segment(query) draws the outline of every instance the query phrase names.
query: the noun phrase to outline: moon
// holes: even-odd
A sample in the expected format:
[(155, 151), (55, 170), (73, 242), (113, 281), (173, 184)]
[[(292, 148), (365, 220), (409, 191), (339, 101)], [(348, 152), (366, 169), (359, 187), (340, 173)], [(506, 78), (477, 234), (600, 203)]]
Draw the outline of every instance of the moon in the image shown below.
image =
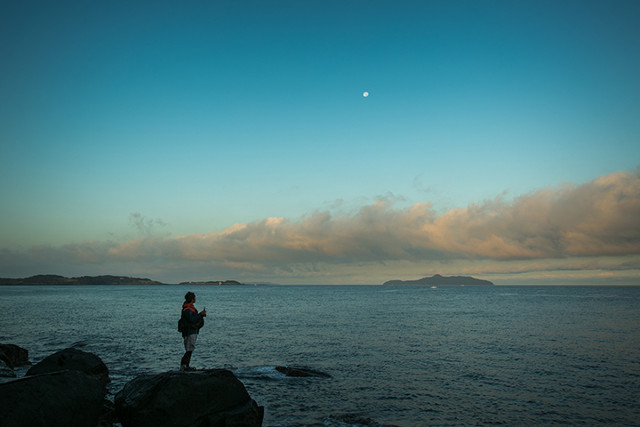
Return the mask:
[(369, 96), (369, 92), (368, 91), (364, 91), (362, 95), (362, 96), (366, 98), (367, 97)]

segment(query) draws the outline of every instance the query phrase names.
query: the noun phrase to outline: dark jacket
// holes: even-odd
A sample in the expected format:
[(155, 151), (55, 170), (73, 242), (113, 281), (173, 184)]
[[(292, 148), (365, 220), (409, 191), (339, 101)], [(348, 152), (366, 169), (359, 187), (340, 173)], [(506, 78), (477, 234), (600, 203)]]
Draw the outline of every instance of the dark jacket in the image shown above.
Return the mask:
[(182, 312), (181, 317), (189, 326), (183, 330), (182, 335), (184, 337), (190, 335), (199, 333), (199, 328), (202, 327), (204, 320), (202, 315), (198, 313), (193, 304), (188, 303), (184, 303), (182, 308)]

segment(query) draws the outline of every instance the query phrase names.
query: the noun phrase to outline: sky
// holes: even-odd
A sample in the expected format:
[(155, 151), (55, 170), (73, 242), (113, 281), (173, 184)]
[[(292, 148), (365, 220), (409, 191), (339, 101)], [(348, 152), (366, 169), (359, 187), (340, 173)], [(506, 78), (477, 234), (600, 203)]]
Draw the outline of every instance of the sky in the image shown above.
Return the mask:
[(71, 277), (106, 274), (145, 277), (165, 282), (232, 279), (247, 283), (316, 284), (379, 284), (392, 279), (415, 279), (435, 274), (468, 275), (503, 284), (640, 284), (640, 25), (640, 1), (461, 1), (315, 1), (37, 1), (5, 2), (0, 11), (0, 278), (55, 274)]

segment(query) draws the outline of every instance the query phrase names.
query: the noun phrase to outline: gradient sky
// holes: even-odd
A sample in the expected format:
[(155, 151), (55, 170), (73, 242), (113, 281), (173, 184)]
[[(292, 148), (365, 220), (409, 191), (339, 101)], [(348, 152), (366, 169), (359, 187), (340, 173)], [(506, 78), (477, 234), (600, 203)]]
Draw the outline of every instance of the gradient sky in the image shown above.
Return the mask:
[(500, 283), (640, 283), (640, 3), (636, 1), (168, 1), (25, 1), (4, 3), (0, 10), (0, 277), (20, 277), (48, 273), (70, 276), (108, 274), (131, 275), (165, 281), (220, 279), (308, 284), (379, 283), (391, 279), (413, 279), (437, 273), (473, 275)]

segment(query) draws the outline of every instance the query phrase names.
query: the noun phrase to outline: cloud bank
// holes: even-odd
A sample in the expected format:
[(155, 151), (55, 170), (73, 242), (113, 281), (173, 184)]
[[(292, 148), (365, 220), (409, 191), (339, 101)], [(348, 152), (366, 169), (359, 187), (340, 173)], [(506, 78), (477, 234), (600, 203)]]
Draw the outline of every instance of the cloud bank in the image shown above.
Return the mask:
[[(286, 276), (328, 276), (335, 274), (364, 279), (366, 269), (378, 264), (378, 270), (410, 264), (426, 272), (445, 264), (475, 266), (476, 271), (499, 273), (550, 269), (572, 271), (599, 269), (638, 271), (640, 251), (640, 174), (636, 171), (612, 173), (580, 186), (567, 184), (554, 188), (545, 188), (509, 201), (499, 197), (437, 215), (430, 203), (419, 203), (404, 209), (396, 209), (392, 201), (380, 200), (351, 215), (333, 215), (327, 211), (312, 213), (297, 221), (281, 218), (269, 218), (251, 223), (234, 225), (218, 232), (162, 238), (146, 233), (140, 238), (124, 242), (88, 242), (57, 247), (35, 247), (22, 254), (6, 250), (0, 254), (4, 268), (10, 260), (25, 265), (53, 265), (64, 263), (101, 265), (106, 264), (133, 265), (166, 275), (171, 268), (176, 274), (196, 267), (214, 277), (220, 272), (265, 280)], [(136, 214), (133, 218), (146, 230), (149, 226)]]

